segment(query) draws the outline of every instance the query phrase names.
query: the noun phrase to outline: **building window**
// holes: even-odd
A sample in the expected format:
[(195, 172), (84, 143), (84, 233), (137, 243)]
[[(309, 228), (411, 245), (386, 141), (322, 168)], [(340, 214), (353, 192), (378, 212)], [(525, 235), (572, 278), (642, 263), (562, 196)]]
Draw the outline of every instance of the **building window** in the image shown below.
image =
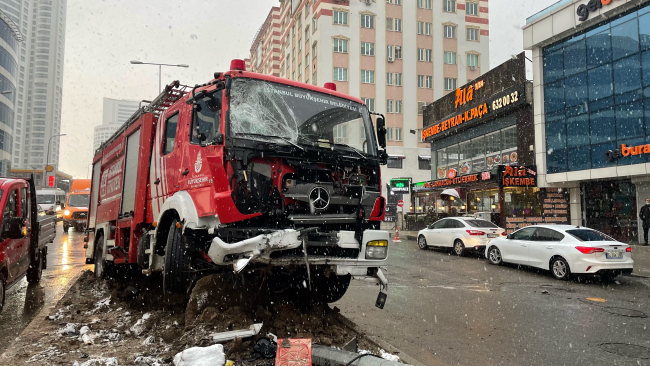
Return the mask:
[(334, 38), (333, 43), (334, 52), (339, 53), (347, 53), (348, 51), (348, 41), (344, 39)]
[(431, 36), (432, 34), (432, 23), (425, 23), (425, 35), (427, 36)]
[(426, 102), (420, 101), (418, 101), (418, 115), (423, 115), (423, 111), (426, 106)]
[(315, 41), (312, 46), (312, 55), (315, 60), (317, 53), (317, 44)]
[(431, 170), (431, 157), (428, 157), (418, 156), (418, 169), (421, 170)]
[(455, 86), (457, 85), (456, 83), (457, 79), (455, 78), (446, 78), (444, 79), (445, 85), (445, 90), (451, 91), (449, 90), (454, 90), (458, 87)]
[(419, 75), (418, 74), (417, 79), (418, 88), (424, 88), (425, 86), (425, 76), (423, 75)]
[(349, 69), (345, 68), (334, 67), (333, 72), (333, 80), (336, 81), (341, 81), (343, 82), (348, 81), (348, 70)]
[(375, 47), (374, 43), (362, 42), (361, 45), (361, 55), (366, 56), (374, 56), (375, 54), (374, 45)]
[(455, 0), (443, 0), (443, 11), (446, 12), (455, 12), (456, 10), (456, 4)]
[(455, 65), (456, 63), (456, 53), (454, 52), (450, 52), (446, 51), (445, 53), (444, 51), (444, 63), (447, 64)]
[(394, 83), (393, 79), (394, 73), (390, 72), (387, 72), (386, 80), (386, 84), (389, 85), (394, 85)]
[(425, 83), (425, 87), (428, 89), (432, 89), (432, 76), (426, 76)]
[(386, 109), (386, 113), (394, 113), (394, 101), (392, 100), (387, 100)]
[(403, 0), (386, 0), (387, 4), (400, 5), (401, 5), (402, 1)]
[(313, 85), (317, 85), (317, 73), (315, 70), (312, 75), (312, 81)]
[(471, 68), (478, 68), (479, 66), (479, 55), (475, 54), (468, 54), (467, 57), (467, 66)]
[(402, 73), (395, 73), (395, 86), (402, 86)]
[(396, 100), (395, 103), (395, 113), (397, 114), (401, 114), (402, 112), (402, 101), (400, 100)]
[(348, 12), (335, 10), (333, 13), (333, 20), (334, 24), (339, 25), (348, 25)]
[(387, 141), (394, 141), (394, 137), (393, 132), (394, 132), (392, 127), (388, 127), (387, 129), (386, 127), (386, 135)]
[(395, 59), (402, 59), (402, 47), (400, 46), (395, 46)]
[(417, 0), (418, 9), (419, 8), (433, 9), (432, 8), (432, 0)]
[(302, 65), (300, 62), (298, 65), (298, 75), (299, 79), (302, 74)]
[(389, 31), (393, 31), (394, 22), (394, 18), (386, 18), (386, 30)]
[(444, 37), (447, 38), (452, 38), (452, 39), (456, 38), (456, 26), (446, 25), (444, 27)]
[(313, 28), (312, 32), (315, 32), (317, 28), (317, 23), (318, 21), (316, 16), (315, 15), (312, 19), (312, 30)]
[(394, 31), (398, 32), (402, 32), (402, 19), (397, 19), (396, 17), (395, 22)]
[(418, 48), (418, 61), (425, 62), (431, 62), (432, 54), (432, 50), (430, 49), (424, 49), (420, 48), (419, 50)]
[(479, 12), (479, 4), (477, 3), (470, 2), (466, 2), (466, 13), (467, 15), (478, 16)]
[(366, 14), (361, 14), (361, 27), (364, 28), (374, 28), (374, 15)]
[(392, 169), (402, 169), (402, 160), (404, 159), (398, 158), (389, 157), (387, 160), (387, 168)]
[(424, 22), (417, 22), (417, 34), (419, 35), (423, 35), (424, 33)]
[(374, 112), (375, 110), (375, 102), (374, 98), (362, 98), (362, 99), (368, 108), (368, 109), (370, 112)]
[(480, 30), (476, 28), (467, 28), (467, 40), (470, 41), (479, 41), (479, 34)]
[(364, 84), (374, 84), (374, 80), (375, 72), (372, 70), (361, 70), (361, 83)]

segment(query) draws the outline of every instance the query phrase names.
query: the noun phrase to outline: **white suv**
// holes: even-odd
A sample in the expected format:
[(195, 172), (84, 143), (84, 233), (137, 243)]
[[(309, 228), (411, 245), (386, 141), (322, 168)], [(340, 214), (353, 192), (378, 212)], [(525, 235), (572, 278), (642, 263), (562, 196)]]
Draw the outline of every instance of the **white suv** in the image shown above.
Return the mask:
[(466, 250), (471, 249), (480, 251), (484, 251), (487, 242), (492, 239), (506, 235), (505, 230), (490, 222), (485, 220), (468, 217), (455, 217), (442, 219), (432, 224), (427, 228), (418, 232), (418, 245), (421, 249), (425, 249), (429, 247), (448, 247), (453, 248), (454, 253), (460, 256), (464, 254)]

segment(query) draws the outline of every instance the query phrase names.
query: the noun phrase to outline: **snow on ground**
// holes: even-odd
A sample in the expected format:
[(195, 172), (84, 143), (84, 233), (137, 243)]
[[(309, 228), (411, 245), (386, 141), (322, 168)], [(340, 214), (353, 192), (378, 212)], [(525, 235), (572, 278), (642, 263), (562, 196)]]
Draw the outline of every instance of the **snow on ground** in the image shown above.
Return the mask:
[(223, 366), (225, 363), (225, 355), (223, 345), (219, 344), (206, 347), (193, 347), (176, 354), (173, 361), (175, 366)]
[(101, 357), (97, 358), (93, 358), (86, 361), (80, 364), (79, 362), (75, 361), (73, 365), (74, 366), (119, 366), (118, 360), (115, 358), (108, 358)]
[(399, 356), (389, 353), (382, 349), (379, 350), (379, 351), (382, 358), (389, 361), (399, 362), (400, 359)]

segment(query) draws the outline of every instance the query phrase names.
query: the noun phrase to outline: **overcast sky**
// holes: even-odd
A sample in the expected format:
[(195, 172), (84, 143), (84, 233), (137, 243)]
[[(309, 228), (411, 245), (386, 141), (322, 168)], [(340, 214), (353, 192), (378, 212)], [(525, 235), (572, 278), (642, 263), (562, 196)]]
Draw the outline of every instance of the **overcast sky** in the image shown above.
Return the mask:
[[(187, 1), (169, 0), (144, 1), (122, 0), (68, 0), (63, 91), (62, 130), (67, 136), (61, 138), (60, 170), (79, 178), (86, 178), (92, 158), (93, 127), (101, 123), (103, 97), (138, 100), (154, 98), (158, 90), (158, 70), (157, 66), (131, 65), (130, 60), (165, 63), (188, 64), (190, 68), (163, 68), (163, 85), (177, 79), (188, 86), (209, 81), (215, 71), (226, 71), (232, 58), (247, 58), (253, 37), (273, 6), (279, 4), (279, 0), (191, 0)], [(490, 0), (490, 66), (494, 67), (522, 50), (522, 27), (526, 17), (558, 0)]]

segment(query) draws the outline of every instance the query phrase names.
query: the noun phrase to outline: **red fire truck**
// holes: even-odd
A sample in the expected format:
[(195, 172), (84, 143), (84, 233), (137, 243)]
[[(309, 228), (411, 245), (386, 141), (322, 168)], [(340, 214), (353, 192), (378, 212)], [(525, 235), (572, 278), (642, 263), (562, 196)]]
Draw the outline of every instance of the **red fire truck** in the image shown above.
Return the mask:
[(370, 113), (362, 100), (337, 92), (333, 82), (320, 87), (246, 71), (242, 60), (234, 60), (228, 73), (216, 73), (210, 82), (192, 87), (173, 82), (155, 99), (139, 109), (117, 132), (96, 151), (93, 166), (86, 257), (89, 264), (94, 262), (96, 276), (104, 276), (111, 267), (137, 264), (145, 274), (162, 272), (164, 290), (185, 293), (196, 278), (210, 268), (239, 272), (245, 267), (250, 271), (260, 268), (272, 276), (305, 277), (313, 293), (320, 293), (328, 302), (340, 299), (347, 289), (351, 278), (374, 279), (385, 288), (387, 282), (380, 268), (387, 265), (389, 233), (379, 229), (385, 210), (385, 199), (381, 195), (380, 165), (386, 162), (384, 117), (376, 114), (376, 136)]

